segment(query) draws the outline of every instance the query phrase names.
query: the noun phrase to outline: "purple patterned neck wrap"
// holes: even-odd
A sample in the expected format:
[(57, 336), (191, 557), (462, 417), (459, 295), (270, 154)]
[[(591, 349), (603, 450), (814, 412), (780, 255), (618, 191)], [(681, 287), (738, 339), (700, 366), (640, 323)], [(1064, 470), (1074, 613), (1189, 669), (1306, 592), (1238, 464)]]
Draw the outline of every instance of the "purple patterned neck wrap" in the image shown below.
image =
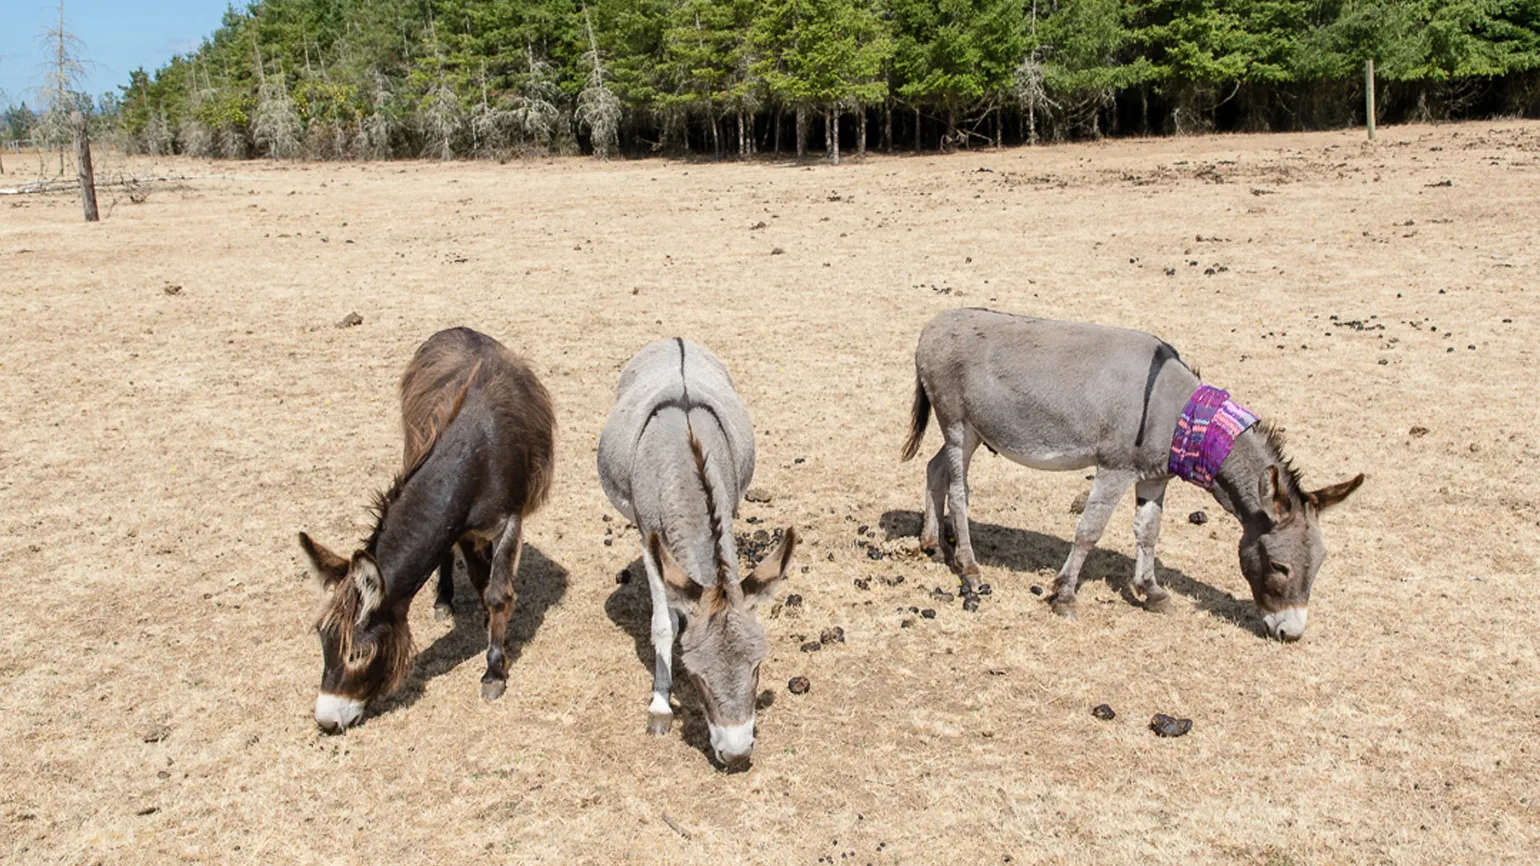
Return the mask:
[(1170, 450), (1169, 469), (1171, 473), (1206, 490), (1212, 490), (1215, 476), (1232, 449), (1236, 438), (1256, 423), (1257, 417), (1245, 408), (1229, 400), (1229, 392), (1205, 384), (1199, 387), (1187, 403), (1177, 423)]

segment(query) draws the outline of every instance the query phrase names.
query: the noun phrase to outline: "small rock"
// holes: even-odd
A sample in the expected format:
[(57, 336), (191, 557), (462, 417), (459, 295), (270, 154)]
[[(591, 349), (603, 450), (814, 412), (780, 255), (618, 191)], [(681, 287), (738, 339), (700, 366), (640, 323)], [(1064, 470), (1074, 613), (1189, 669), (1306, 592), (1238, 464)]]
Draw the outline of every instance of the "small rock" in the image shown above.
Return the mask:
[(880, 548), (874, 547), (868, 547), (867, 552), (868, 558), (872, 560), (881, 560), (884, 554)]
[(1088, 502), (1089, 496), (1089, 491), (1081, 491), (1072, 502), (1069, 507), (1069, 512), (1073, 514), (1082, 514)]
[(163, 288), (164, 294), (168, 296), (176, 296), (182, 294), (183, 287), (178, 284), (166, 283)]
[(803, 597), (799, 594), (790, 594), (785, 599), (782, 606), (789, 608), (800, 607), (803, 603)]
[(965, 612), (976, 612), (980, 603), (980, 599), (978, 595), (969, 593), (963, 597), (962, 607)]
[(818, 641), (809, 641), (801, 645), (800, 650), (805, 653), (816, 652), (822, 650), (822, 644)]
[(1044, 588), (1040, 585), (1033, 584), (1029, 588), (1029, 590), (1033, 595), (1041, 597), (1044, 593)]
[(1208, 518), (1205, 512), (1200, 509), (1189, 514), (1188, 519), (1191, 524), (1200, 526), (1208, 523)]
[(889, 578), (883, 578), (882, 582), (889, 586), (896, 586), (903, 583), (905, 579), (904, 575), (900, 575)]
[(146, 816), (154, 814), (158, 811), (158, 807), (153, 805), (143, 807), (137, 810), (135, 814), (138, 816)]
[(1188, 733), (1192, 727), (1192, 719), (1177, 718), (1157, 712), (1150, 720), (1150, 729), (1159, 737), (1179, 737)]
[(1101, 720), (1113, 720), (1116, 716), (1115, 712), (1109, 705), (1104, 703), (1093, 708), (1091, 712), (1094, 717)]
[(936, 610), (928, 608), (920, 611), (921, 616), (928, 619), (934, 619), (936, 616)]
[(141, 734), (142, 742), (151, 743), (157, 743), (165, 740), (171, 735), (171, 728), (163, 724), (156, 724), (148, 727)]
[(770, 502), (772, 498), (770, 493), (763, 488), (757, 487), (749, 489), (745, 494), (745, 499), (750, 502), (759, 503), (766, 503)]
[(914, 622), (913, 618), (906, 618), (900, 622), (900, 627), (907, 629), (913, 626)]
[(978, 595), (983, 596), (987, 596), (992, 594), (992, 587), (989, 583), (984, 583), (979, 585), (977, 592)]
[(870, 580), (866, 578), (856, 578), (852, 581), (855, 587), (862, 590), (870, 590)]
[(767, 543), (770, 539), (769, 532), (763, 529), (759, 529), (753, 533), (752, 540), (759, 543)]
[(774, 704), (775, 696), (773, 691), (766, 689), (760, 693), (756, 699), (755, 705), (757, 710), (763, 710), (769, 708)]
[(336, 324), (337, 329), (345, 329), (363, 324), (363, 317), (356, 312), (351, 312)]
[(789, 679), (787, 688), (790, 692), (797, 695), (806, 694), (810, 689), (810, 682), (806, 677), (800, 676)]
[(1415, 425), (1410, 428), (1408, 432), (1409, 435), (1415, 438), (1419, 438), (1426, 435), (1430, 432), (1429, 428), (1419, 425)]
[(838, 626), (834, 626), (823, 630), (820, 635), (820, 642), (826, 645), (834, 643), (845, 643), (845, 634), (843, 628)]
[(780, 247), (774, 247), (771, 252), (771, 255), (783, 255), (785, 251)]
[(943, 590), (938, 587), (931, 594), (933, 598), (942, 603), (951, 603), (954, 599), (954, 594)]

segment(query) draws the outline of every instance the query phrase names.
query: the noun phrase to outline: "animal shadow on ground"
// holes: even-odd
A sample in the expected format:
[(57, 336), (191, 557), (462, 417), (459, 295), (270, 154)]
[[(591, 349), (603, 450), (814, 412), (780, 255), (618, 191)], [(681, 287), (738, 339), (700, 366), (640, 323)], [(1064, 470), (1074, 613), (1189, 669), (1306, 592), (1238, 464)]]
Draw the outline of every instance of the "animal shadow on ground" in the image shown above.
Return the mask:
[[(1030, 573), (1048, 571), (1056, 574), (1070, 553), (1071, 541), (1029, 530), (1012, 528), (972, 520), (970, 526), (975, 556), (980, 563)], [(1189, 598), (1203, 611), (1263, 638), (1265, 633), (1251, 603), (1193, 578), (1182, 571), (1163, 566), (1158, 558), (1156, 565), (1158, 582), (1170, 591)], [(1097, 548), (1087, 557), (1080, 575), (1080, 586), (1095, 580), (1104, 580), (1132, 604), (1141, 604), (1131, 587), (1135, 561), (1123, 554)], [(890, 510), (882, 515), (878, 523), (889, 539), (918, 536), (922, 526), (922, 516), (918, 511)], [(947, 515), (942, 529), (952, 538), (951, 517)], [(1045, 602), (1051, 597), (1052, 585), (1045, 584)]]
[[(634, 708), (626, 710), (635, 712), (638, 735), (643, 735), (647, 697), (650, 693), (655, 664), (655, 655), (651, 634), (651, 601), (648, 589), (646, 570), (639, 556), (626, 566), (623, 572), (630, 575), (625, 583), (619, 583), (605, 602), (605, 613), (614, 624), (630, 635), (634, 642), (636, 656), (646, 674), (636, 678)], [(709, 729), (700, 706), (700, 700), (689, 677), (681, 675), (679, 635), (675, 635), (673, 693), (676, 699), (675, 723), (679, 725), (685, 742), (702, 753), (715, 766), (716, 762), (710, 744)], [(681, 617), (681, 634), (685, 622)]]
[[(485, 610), (480, 598), (467, 577), (463, 561), (456, 554), (453, 628), (418, 653), (411, 672), (399, 689), (369, 713), (372, 717), (410, 706), (423, 697), (427, 681), (446, 673), (467, 660), (483, 663), (488, 644)], [(535, 635), (549, 610), (565, 596), (569, 581), (567, 571), (532, 545), (524, 544), (514, 584), (515, 606), (510, 619), (505, 645), (510, 681), (518, 676), (517, 663), (524, 647)], [(432, 605), (437, 578), (435, 573), (419, 592), (418, 598)]]

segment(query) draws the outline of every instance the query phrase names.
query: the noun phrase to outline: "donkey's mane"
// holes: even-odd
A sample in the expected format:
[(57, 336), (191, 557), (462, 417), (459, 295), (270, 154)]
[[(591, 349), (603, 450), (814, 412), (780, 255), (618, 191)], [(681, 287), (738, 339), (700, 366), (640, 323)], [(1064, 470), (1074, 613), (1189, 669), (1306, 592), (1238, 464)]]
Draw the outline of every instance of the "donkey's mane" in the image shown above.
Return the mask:
[(376, 494), (370, 508), (376, 523), (365, 544), (365, 550), (373, 556), (390, 507), (399, 497), (404, 487), (424, 464), (441, 437), (458, 415), (482, 365), (479, 359), (464, 376), (450, 401), (441, 399), (462, 367), (456, 364), (464, 358), (445, 351), (426, 351), (415, 358), (402, 379), (402, 415), (405, 442), (403, 468), (385, 491)]
[(704, 493), (712, 540), (712, 546), (718, 586), (725, 589), (730, 570), (728, 561), (722, 549), (723, 528), (716, 502), (715, 494), (707, 473), (707, 457), (699, 440), (694, 433), (687, 416), (686, 421), (689, 446), (694, 460), (696, 471)]
[(1286, 454), (1283, 430), (1269, 421), (1260, 421), (1256, 429), (1262, 434), (1266, 449), (1269, 455), (1280, 468), (1287, 487), (1295, 499), (1303, 496), (1302, 478), (1298, 470), (1293, 464), (1292, 459)]

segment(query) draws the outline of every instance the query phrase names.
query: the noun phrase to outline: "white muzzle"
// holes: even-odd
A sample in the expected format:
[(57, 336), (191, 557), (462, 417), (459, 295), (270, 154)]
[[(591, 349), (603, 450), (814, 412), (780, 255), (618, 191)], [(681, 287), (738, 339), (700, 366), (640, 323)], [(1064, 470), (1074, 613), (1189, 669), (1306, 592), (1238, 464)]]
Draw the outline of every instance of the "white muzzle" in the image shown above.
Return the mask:
[(318, 695), (315, 708), (315, 721), (325, 732), (333, 734), (340, 733), (357, 722), (363, 715), (365, 704), (359, 701), (322, 692)]
[(1290, 642), (1299, 640), (1304, 633), (1307, 624), (1308, 612), (1307, 608), (1301, 607), (1295, 607), (1286, 609), (1273, 613), (1264, 614), (1264, 623), (1269, 635), (1277, 639)]
[(754, 745), (754, 718), (740, 725), (724, 726), (709, 725), (709, 732), (711, 745), (719, 761), (728, 765), (742, 764), (751, 757)]

